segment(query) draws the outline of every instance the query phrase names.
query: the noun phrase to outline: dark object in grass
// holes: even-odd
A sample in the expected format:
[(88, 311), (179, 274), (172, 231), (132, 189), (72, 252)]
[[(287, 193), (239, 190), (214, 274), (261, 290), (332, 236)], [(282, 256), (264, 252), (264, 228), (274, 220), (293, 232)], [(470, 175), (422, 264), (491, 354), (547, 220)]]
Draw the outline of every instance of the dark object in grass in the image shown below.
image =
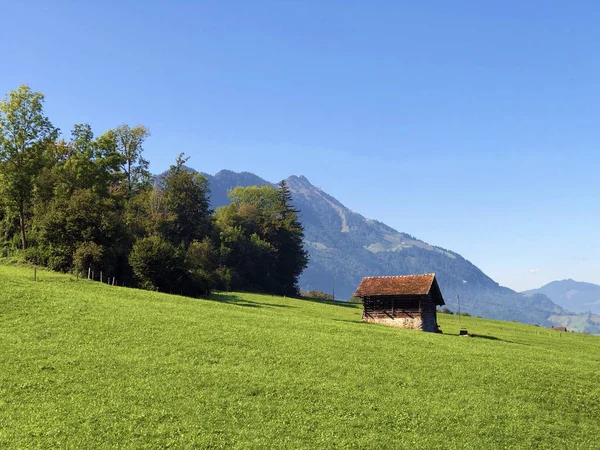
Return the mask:
[(459, 332), (459, 336), (471, 337), (470, 336), (468, 333), (468, 330), (464, 329), (461, 329)]

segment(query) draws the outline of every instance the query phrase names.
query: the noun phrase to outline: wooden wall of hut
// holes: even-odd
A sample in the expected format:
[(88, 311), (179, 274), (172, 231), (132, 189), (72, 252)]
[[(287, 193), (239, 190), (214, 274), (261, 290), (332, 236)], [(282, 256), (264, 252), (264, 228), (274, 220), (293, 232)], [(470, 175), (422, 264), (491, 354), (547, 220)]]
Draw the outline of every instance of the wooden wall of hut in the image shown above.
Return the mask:
[(435, 305), (430, 295), (423, 295), (421, 296), (379, 296), (367, 297), (363, 299), (364, 311), (364, 315), (381, 315), (395, 317), (409, 317), (420, 316), (422, 312), (435, 312)]

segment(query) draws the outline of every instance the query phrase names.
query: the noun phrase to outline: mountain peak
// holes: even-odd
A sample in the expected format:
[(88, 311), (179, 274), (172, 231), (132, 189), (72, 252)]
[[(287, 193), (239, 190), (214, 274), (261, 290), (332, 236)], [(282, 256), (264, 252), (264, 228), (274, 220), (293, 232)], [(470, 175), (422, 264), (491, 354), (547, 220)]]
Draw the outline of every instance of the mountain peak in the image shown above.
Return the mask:
[(285, 180), (289, 183), (291, 183), (303, 185), (307, 187), (314, 187), (314, 185), (303, 175), (291, 175)]
[(262, 180), (261, 178), (256, 175), (252, 173), (247, 171), (237, 172), (227, 169), (221, 169), (216, 174), (215, 172), (214, 177), (221, 178), (231, 178), (246, 177), (250, 177), (255, 179)]
[(305, 176), (301, 175), (300, 176), (292, 175), (285, 180), (292, 191), (305, 196), (309, 197), (322, 196), (322, 191), (311, 183)]
[(238, 173), (228, 169), (222, 169), (220, 170), (214, 174), (215, 177), (222, 176), (227, 176), (238, 175)]

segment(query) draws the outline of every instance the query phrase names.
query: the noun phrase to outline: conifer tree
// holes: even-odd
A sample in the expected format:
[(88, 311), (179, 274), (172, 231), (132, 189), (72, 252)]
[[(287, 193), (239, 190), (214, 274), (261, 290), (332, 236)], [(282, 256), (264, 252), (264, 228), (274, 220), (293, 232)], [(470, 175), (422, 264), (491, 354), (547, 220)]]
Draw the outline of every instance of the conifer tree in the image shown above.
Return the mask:
[(285, 295), (295, 295), (299, 292), (297, 285), (299, 276), (308, 264), (308, 253), (303, 247), (304, 229), (298, 217), (299, 211), (293, 205), (293, 201), (292, 194), (285, 180), (279, 183), (277, 191), (279, 201), (277, 215), (275, 221), (273, 244), (277, 251), (277, 261), (275, 267), (276, 273), (276, 277)]

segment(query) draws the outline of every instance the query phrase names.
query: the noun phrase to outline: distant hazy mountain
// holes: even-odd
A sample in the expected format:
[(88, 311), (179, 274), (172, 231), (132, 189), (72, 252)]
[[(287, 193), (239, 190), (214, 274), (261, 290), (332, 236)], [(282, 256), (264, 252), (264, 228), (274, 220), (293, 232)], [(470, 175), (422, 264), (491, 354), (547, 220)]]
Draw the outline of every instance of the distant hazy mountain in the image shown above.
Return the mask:
[(585, 313), (589, 312), (600, 315), (600, 285), (584, 282), (580, 282), (570, 279), (554, 281), (545, 285), (540, 288), (522, 292), (526, 295), (535, 294), (544, 294), (554, 302), (566, 309), (579, 313)]
[(204, 173), (202, 174), (210, 180), (211, 196), (211, 204), (213, 208), (229, 204), (228, 192), (238, 186), (261, 186), (271, 184), (254, 174), (247, 172), (238, 173), (227, 170), (222, 170), (213, 176)]
[[(331, 293), (335, 289), (335, 298), (346, 300), (352, 295), (363, 276), (392, 275), (435, 272), (447, 304), (452, 310), (457, 311), (457, 295), (460, 296), (461, 309), (473, 315), (545, 325), (550, 325), (549, 316), (570, 314), (541, 294), (526, 296), (501, 286), (460, 255), (452, 251), (428, 244), (408, 234), (400, 232), (380, 222), (368, 219), (350, 210), (337, 200), (312, 184), (304, 176), (291, 176), (286, 180), (293, 194), (295, 206), (300, 210), (300, 217), (305, 229), (305, 245), (310, 254), (310, 262), (300, 279), (300, 286), (302, 290), (314, 289)], [(245, 172), (240, 173), (224, 170), (214, 175), (203, 174), (210, 180), (212, 208), (229, 204), (227, 192), (237, 186), (263, 185), (272, 184), (251, 173)]]
[(584, 332), (592, 334), (600, 334), (600, 315), (596, 315), (591, 313), (582, 313), (578, 314), (551, 315), (548, 320), (554, 325), (566, 327), (568, 331), (575, 331)]
[[(210, 181), (211, 196), (210, 200), (212, 209), (215, 209), (220, 206), (226, 205), (230, 203), (228, 192), (238, 186), (254, 186), (275, 185), (266, 181), (254, 174), (249, 172), (235, 172), (228, 170), (221, 170), (217, 174), (211, 175), (203, 172), (199, 172)], [(168, 170), (158, 175), (154, 176), (154, 181), (162, 185), (161, 180), (167, 175)], [(194, 169), (186, 166), (182, 166), (188, 171), (194, 173), (199, 173)]]

